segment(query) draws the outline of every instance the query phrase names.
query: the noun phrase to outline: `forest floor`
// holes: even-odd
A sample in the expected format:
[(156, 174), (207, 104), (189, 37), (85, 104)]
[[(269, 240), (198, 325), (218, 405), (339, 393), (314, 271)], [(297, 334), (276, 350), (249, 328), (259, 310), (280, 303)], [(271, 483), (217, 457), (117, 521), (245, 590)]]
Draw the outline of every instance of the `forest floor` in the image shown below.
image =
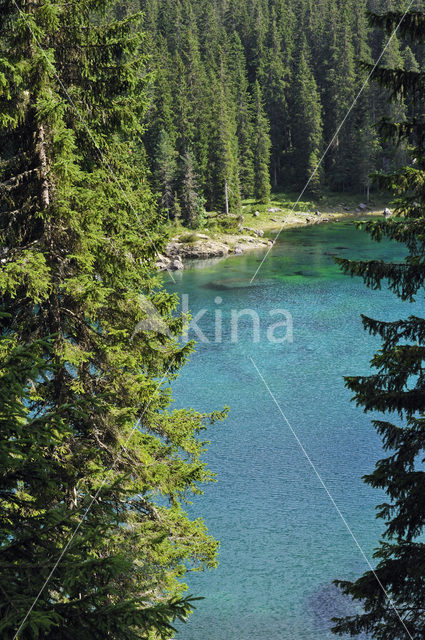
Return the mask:
[(186, 228), (170, 225), (169, 230), (170, 240), (162, 267), (169, 268), (169, 261), (176, 262), (175, 269), (182, 268), (181, 259), (203, 259), (213, 257), (223, 257), (230, 254), (242, 254), (249, 250), (265, 248), (272, 243), (267, 236), (270, 231), (347, 219), (360, 220), (370, 217), (382, 216), (384, 210), (388, 205), (389, 197), (385, 195), (375, 195), (368, 203), (358, 195), (336, 194), (328, 194), (317, 200), (302, 199), (296, 204), (296, 194), (274, 193), (268, 204), (262, 204), (252, 200), (245, 200), (239, 213), (231, 213), (229, 217), (212, 212), (207, 213), (204, 225), (199, 230), (191, 231)]
[[(270, 203), (265, 205), (252, 200), (243, 201), (242, 214), (245, 218), (244, 225), (257, 229), (269, 230), (278, 228), (282, 225), (286, 227), (309, 223), (322, 222), (326, 219), (359, 218), (369, 215), (380, 215), (388, 205), (389, 195), (377, 194), (368, 202), (357, 194), (329, 193), (316, 200), (304, 198), (297, 203), (297, 194), (273, 193)], [(259, 215), (255, 215), (257, 211)]]

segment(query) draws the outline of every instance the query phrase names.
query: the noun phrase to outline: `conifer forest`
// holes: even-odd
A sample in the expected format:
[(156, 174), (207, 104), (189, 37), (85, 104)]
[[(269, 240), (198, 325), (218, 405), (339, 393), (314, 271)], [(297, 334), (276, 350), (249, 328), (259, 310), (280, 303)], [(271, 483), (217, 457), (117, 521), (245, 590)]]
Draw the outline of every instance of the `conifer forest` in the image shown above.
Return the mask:
[(425, 0), (0, 0), (0, 640), (333, 640), (425, 640), (425, 313)]

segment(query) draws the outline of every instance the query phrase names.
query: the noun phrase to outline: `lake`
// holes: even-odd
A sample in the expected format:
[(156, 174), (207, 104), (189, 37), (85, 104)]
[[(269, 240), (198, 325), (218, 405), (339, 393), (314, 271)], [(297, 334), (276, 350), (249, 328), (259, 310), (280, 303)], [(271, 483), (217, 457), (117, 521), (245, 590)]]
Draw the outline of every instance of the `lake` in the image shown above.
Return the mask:
[[(332, 256), (395, 259), (401, 256), (400, 248), (388, 242), (377, 244), (347, 221), (284, 231), (252, 285), (250, 281), (264, 253), (252, 253), (176, 274), (177, 282), (166, 287), (185, 296), (192, 315), (203, 314), (197, 325), (202, 339), (174, 387), (175, 405), (208, 411), (228, 405), (231, 409), (228, 420), (210, 429), (208, 436), (211, 443), (205, 459), (218, 478), (190, 508), (191, 516), (203, 516), (212, 535), (221, 541), (219, 568), (212, 572), (188, 574), (189, 592), (203, 597), (189, 623), (180, 628), (181, 640), (327, 640), (335, 637), (330, 632), (330, 617), (354, 611), (331, 584), (335, 578), (352, 579), (369, 567), (313, 469), (313, 465), (370, 562), (383, 525), (375, 519), (375, 507), (383, 496), (363, 484), (361, 476), (370, 471), (383, 452), (369, 416), (350, 402), (351, 393), (344, 387), (343, 375), (366, 374), (378, 341), (363, 332), (360, 313), (389, 321), (413, 313), (414, 306), (399, 301), (388, 291), (369, 291), (360, 280), (341, 275)], [(253, 366), (254, 361), (291, 426), (292, 432)], [(271, 325), (280, 320), (282, 325), (269, 338)], [(252, 310), (240, 317), (241, 310)]]

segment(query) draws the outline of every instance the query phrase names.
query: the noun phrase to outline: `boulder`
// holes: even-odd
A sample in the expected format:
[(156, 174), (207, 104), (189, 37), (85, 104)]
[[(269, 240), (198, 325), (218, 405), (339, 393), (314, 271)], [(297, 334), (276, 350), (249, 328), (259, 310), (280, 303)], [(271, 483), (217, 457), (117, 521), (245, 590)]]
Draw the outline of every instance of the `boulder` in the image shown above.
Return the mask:
[(168, 269), (172, 271), (180, 271), (184, 270), (184, 266), (182, 261), (180, 257), (178, 257), (173, 260), (169, 263)]
[(163, 271), (167, 270), (171, 264), (171, 260), (167, 257), (161, 254), (158, 254), (158, 258), (156, 262), (156, 266), (158, 270)]
[(243, 230), (254, 234), (255, 235), (259, 237), (263, 237), (264, 236), (264, 232), (263, 230), (259, 230), (248, 227), (243, 227)]
[(258, 217), (260, 216), (260, 212), (259, 211), (255, 211), (253, 214), (254, 217)]
[(184, 243), (174, 240), (167, 245), (167, 256), (172, 260), (177, 258), (184, 259), (206, 259), (216, 257), (223, 257), (229, 254), (229, 246), (214, 240), (209, 239), (207, 240), (199, 240), (194, 243)]
[(321, 214), (321, 212), (317, 210), (316, 209), (315, 214), (316, 216), (320, 216)]
[(272, 208), (274, 207), (268, 209), (269, 214), (270, 213), (276, 213), (282, 211), (280, 208), (274, 208), (276, 207)]
[(362, 211), (364, 211), (368, 209), (368, 206), (364, 203), (360, 203), (359, 205), (359, 209)]
[(392, 213), (390, 209), (389, 208), (385, 208), (384, 212), (383, 213), (384, 217), (387, 218), (391, 217)]
[(234, 253), (237, 255), (241, 255), (243, 252), (243, 247), (239, 245), (237, 245), (234, 249)]

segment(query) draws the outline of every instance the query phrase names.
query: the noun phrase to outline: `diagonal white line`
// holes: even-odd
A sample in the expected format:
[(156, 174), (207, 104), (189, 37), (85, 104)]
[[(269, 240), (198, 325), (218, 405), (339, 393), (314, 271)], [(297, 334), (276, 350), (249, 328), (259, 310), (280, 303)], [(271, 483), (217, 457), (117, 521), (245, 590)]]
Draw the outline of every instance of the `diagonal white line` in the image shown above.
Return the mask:
[[(399, 22), (397, 26), (392, 33), (381, 53), (354, 100), (321, 157), (318, 163), (298, 197), (289, 215), (294, 214), (295, 209), (323, 162), (325, 158), (345, 123), (370, 80), (372, 76), (379, 64), (384, 54), (394, 38), (397, 34), (401, 25), (412, 6), (415, 0), (411, 0), (408, 7)], [(273, 243), (269, 248), (255, 272), (250, 281), (252, 283), (256, 277), (270, 253), (278, 239), (286, 224), (283, 224), (274, 239)]]
[(405, 630), (410, 640), (414, 640), (400, 614), (397, 609), (390, 595), (385, 588), (380, 579), (361, 546), (343, 514), (334, 499), (323, 479), (288, 419), (282, 409), (262, 374), (251, 356), (248, 356), (252, 364), (281, 415), (290, 430), (302, 452), (310, 465), (336, 511), (361, 554), (375, 578)]
[[(36, 45), (52, 70), (55, 77), (62, 89), (67, 99), (73, 108), (88, 134), (96, 150), (99, 154), (102, 161), (124, 197), (124, 199), (130, 207), (136, 218), (149, 240), (157, 255), (161, 256), (154, 242), (130, 200), (122, 185), (103, 151), (98, 145), (95, 138), (88, 125), (63, 83), (50, 59), (41, 45), (30, 25), (25, 15), (18, 5), (16, 0), (12, 0), (14, 4), (25, 23), (33, 38)], [(174, 283), (176, 283), (175, 279), (170, 270), (166, 269), (168, 274)]]
[(157, 385), (154, 394), (141, 415), (133, 427), (127, 439), (120, 449), (116, 456), (111, 468), (107, 472), (103, 480), (80, 519), (70, 537), (62, 549), (60, 554), (53, 567), (39, 591), (16, 632), (12, 640), (18, 640), (19, 634), (32, 611), (63, 558), (70, 546), (75, 536), (81, 527), (103, 488), (108, 481), (111, 474), (115, 468), (120, 453), (125, 450), (134, 433), (138, 429), (145, 414), (152, 402), (158, 390), (167, 376), (173, 363), (171, 362), (168, 367), (162, 378)]

